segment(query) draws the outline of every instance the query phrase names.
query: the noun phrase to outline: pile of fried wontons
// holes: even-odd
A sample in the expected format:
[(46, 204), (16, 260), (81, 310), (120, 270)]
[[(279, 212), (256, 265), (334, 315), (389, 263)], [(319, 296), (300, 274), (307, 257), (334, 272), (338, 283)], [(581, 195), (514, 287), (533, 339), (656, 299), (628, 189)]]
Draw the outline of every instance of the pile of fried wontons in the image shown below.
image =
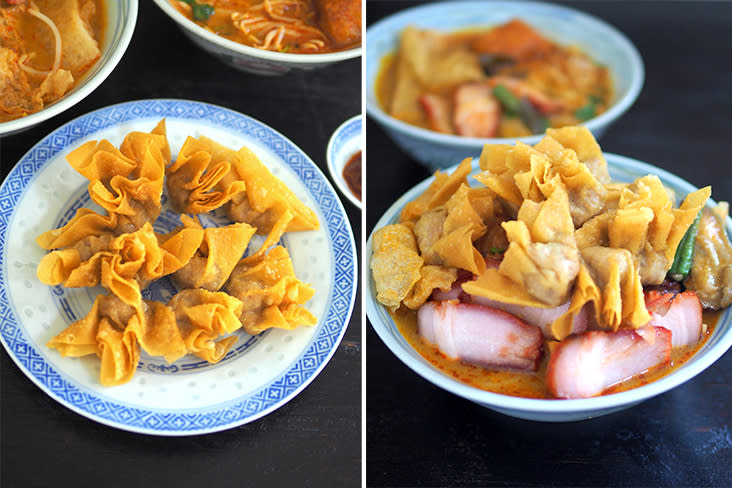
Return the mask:
[[(379, 301), (393, 312), (402, 305), (414, 311), (424, 304), (434, 289), (449, 290), (462, 272), (478, 277), (461, 285), (466, 293), (504, 303), (548, 309), (569, 302), (569, 308), (550, 325), (550, 334), (557, 341), (570, 335), (575, 317), (587, 303), (594, 305), (595, 322), (602, 329), (638, 328), (651, 320), (644, 302), (643, 286), (662, 284), (683, 236), (711, 194), (709, 186), (687, 195), (677, 209), (674, 196), (654, 174), (642, 177), (630, 183), (611, 183), (603, 153), (591, 133), (584, 127), (548, 129), (544, 138), (533, 147), (519, 142), (515, 145), (485, 145), (480, 158), (480, 172), (473, 177), (484, 186), (469, 187), (467, 177), (471, 170), (471, 158), (464, 160), (451, 175), (437, 172), (431, 186), (403, 208), (398, 223), (386, 226), (374, 234), (371, 267)], [(488, 266), (485, 257), (496, 254), (496, 266)]]
[[(125, 383), (131, 379), (140, 359), (140, 348), (151, 356), (161, 356), (171, 363), (190, 353), (212, 363), (222, 360), (238, 337), (229, 334), (241, 328), (253, 335), (270, 328), (292, 329), (301, 325), (314, 325), (318, 319), (302, 305), (315, 295), (312, 288), (295, 277), (292, 261), (286, 249), (276, 244), (285, 232), (319, 229), (319, 222), (314, 212), (302, 203), (284, 183), (273, 175), (246, 146), (234, 151), (204, 137), (188, 137), (172, 165), (164, 119), (149, 133), (130, 132), (118, 148), (106, 140), (86, 142), (67, 156), (68, 163), (87, 179), (90, 198), (107, 212), (103, 214), (82, 207), (65, 226), (44, 233), (37, 238), (38, 244), (51, 252), (40, 261), (36, 274), (43, 283), (68, 287), (103, 286), (109, 294), (97, 296), (89, 315), (75, 322), (47, 343), (48, 347), (57, 349), (63, 356), (97, 355), (101, 360), (100, 382), (107, 386)], [(159, 217), (165, 182), (168, 197), (181, 216), (182, 225), (166, 234), (155, 232), (152, 223)], [(141, 291), (155, 280), (169, 275), (180, 291), (165, 304), (143, 299)], [(234, 223), (226, 226), (204, 228), (195, 215), (221, 208)], [(267, 236), (259, 249), (242, 258), (254, 233)]]

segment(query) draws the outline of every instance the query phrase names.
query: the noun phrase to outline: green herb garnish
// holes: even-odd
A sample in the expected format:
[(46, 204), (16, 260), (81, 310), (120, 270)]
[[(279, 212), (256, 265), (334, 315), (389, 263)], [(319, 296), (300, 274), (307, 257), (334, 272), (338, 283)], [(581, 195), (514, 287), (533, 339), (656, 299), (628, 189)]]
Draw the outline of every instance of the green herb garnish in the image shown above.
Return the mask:
[(497, 247), (491, 247), (489, 251), (490, 254), (500, 254), (504, 253), (506, 249)]
[(192, 15), (193, 19), (197, 21), (206, 22), (214, 12), (215, 8), (211, 5), (198, 3), (196, 0), (179, 0), (190, 5), (192, 9)]

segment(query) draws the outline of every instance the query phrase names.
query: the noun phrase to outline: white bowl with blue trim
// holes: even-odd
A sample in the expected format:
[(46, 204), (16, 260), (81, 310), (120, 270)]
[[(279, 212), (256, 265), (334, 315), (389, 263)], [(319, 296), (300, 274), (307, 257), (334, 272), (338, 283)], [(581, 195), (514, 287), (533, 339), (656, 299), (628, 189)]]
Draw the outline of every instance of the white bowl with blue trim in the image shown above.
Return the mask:
[(345, 167), (352, 157), (362, 150), (362, 116), (358, 115), (349, 119), (339, 126), (334, 132), (329, 141), (326, 152), (326, 156), (328, 168), (331, 178), (335, 183), (341, 193), (352, 203), (359, 208), (361, 208), (361, 200), (354, 195), (344, 178), (343, 173)]
[(348, 49), (326, 53), (306, 54), (275, 52), (256, 48), (232, 41), (216, 34), (200, 26), (189, 19), (170, 4), (170, 0), (154, 0), (158, 7), (173, 20), (187, 37), (199, 47), (228, 65), (245, 72), (267, 76), (282, 75), (290, 72), (303, 71), (326, 67), (334, 63), (351, 59), (361, 56), (361, 45)]
[[(732, 307), (722, 310), (712, 333), (696, 353), (682, 365), (658, 380), (631, 390), (591, 398), (577, 399), (534, 399), (510, 396), (486, 391), (461, 382), (446, 374), (426, 360), (413, 348), (401, 334), (389, 313), (376, 299), (376, 289), (370, 272), (365, 288), (366, 313), (373, 328), (384, 343), (403, 363), (417, 374), (444, 390), (506, 415), (529, 420), (553, 422), (577, 421), (601, 416), (625, 409), (668, 391), (690, 380), (701, 373), (723, 355), (732, 345)], [(678, 195), (685, 195), (696, 190), (690, 183), (657, 167), (629, 158), (605, 152), (609, 172), (614, 181), (628, 182), (648, 174), (655, 174)], [(388, 209), (375, 226), (374, 231), (386, 225), (397, 222), (400, 213), (405, 204), (420, 195), (435, 178), (431, 177), (416, 186), (400, 198)], [(366, 250), (367, 260), (372, 256), (372, 237), (368, 238)], [(728, 218), (726, 225), (728, 235), (732, 235), (732, 219)], [(477, 171), (477, 163), (474, 159), (474, 175)]]
[(379, 123), (396, 145), (416, 160), (432, 169), (446, 168), (458, 163), (467, 156), (478, 156), (485, 143), (514, 144), (517, 140), (532, 145), (538, 142), (544, 134), (515, 138), (472, 138), (440, 133), (411, 125), (394, 118), (383, 110), (376, 97), (375, 83), (383, 58), (397, 50), (401, 31), (409, 25), (445, 32), (452, 32), (481, 26), (488, 27), (504, 23), (513, 18), (521, 18), (536, 28), (549, 38), (563, 45), (577, 45), (594, 60), (609, 67), (615, 91), (614, 100), (607, 111), (583, 123), (598, 139), (609, 126), (631, 107), (641, 91), (645, 75), (642, 59), (636, 48), (621, 32), (600, 19), (567, 7), (539, 2), (507, 1), (458, 1), (436, 3), (402, 10), (375, 23), (367, 29), (366, 70), (365, 81), (367, 114)]
[(138, 13), (138, 0), (105, 0), (106, 27), (100, 47), (101, 56), (81, 78), (67, 94), (57, 101), (48, 105), (38, 112), (13, 120), (0, 123), (0, 137), (19, 132), (51, 118), (69, 109), (92, 93), (109, 75), (118, 64), (125, 52), (133, 35)]

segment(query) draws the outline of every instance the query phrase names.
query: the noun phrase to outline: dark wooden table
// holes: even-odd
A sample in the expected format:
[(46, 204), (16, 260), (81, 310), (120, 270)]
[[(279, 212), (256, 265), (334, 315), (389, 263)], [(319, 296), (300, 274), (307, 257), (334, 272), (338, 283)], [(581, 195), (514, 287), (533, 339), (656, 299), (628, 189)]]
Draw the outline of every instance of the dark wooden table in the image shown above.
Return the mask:
[[(175, 438), (148, 436), (121, 431), (90, 421), (55, 402), (27, 379), (3, 350), (0, 355), (0, 487), (101, 486), (112, 487), (150, 486), (169, 487), (206, 486), (229, 487), (252, 486), (359, 486), (361, 482), (361, 311), (359, 298), (344, 338), (328, 365), (302, 393), (276, 411), (248, 425), (210, 435)], [(209, 57), (187, 39), (151, 0), (141, 0), (136, 31), (126, 54), (109, 78), (82, 102), (65, 113), (24, 132), (0, 140), (0, 158), (3, 180), (21, 156), (43, 137), (66, 122), (95, 109), (125, 101), (154, 98), (178, 98), (214, 103), (249, 115), (278, 130), (306, 152), (326, 174), (326, 146), (332, 131), (348, 118), (361, 112), (361, 65), (359, 59), (343, 62), (322, 70), (268, 78), (243, 73), (230, 68)], [(343, 198), (359, 249), (361, 238), (361, 212)]]
[[(732, 486), (732, 352), (727, 352), (720, 360), (688, 383), (626, 411), (583, 422), (561, 424), (541, 423), (514, 419), (476, 405), (433, 386), (405, 366), (384, 345), (371, 328), (367, 326), (367, 484), (375, 486)], [(697, 186), (713, 184), (713, 199), (732, 200), (732, 70), (728, 61), (732, 58), (732, 2), (624, 2), (592, 1), (566, 3), (601, 18), (623, 31), (637, 47), (645, 61), (646, 82), (638, 101), (599, 141), (604, 150), (643, 160), (669, 170)], [(397, 197), (430, 173), (398, 150), (374, 121), (367, 122), (367, 156), (368, 232)], [(419, 2), (391, 2), (368, 0), (367, 23)]]

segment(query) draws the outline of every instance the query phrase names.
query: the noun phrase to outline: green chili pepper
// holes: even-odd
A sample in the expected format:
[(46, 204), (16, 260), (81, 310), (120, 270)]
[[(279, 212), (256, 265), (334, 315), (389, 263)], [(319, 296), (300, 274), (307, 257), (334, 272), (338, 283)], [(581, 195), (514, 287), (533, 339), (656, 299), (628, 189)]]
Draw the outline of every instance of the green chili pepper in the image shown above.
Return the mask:
[(493, 90), (493, 94), (498, 100), (509, 115), (516, 116), (518, 115), (521, 108), (520, 100), (503, 85), (498, 83)]
[(668, 272), (668, 276), (673, 280), (679, 282), (683, 281), (688, 274), (692, 263), (695, 239), (697, 234), (702, 210), (697, 215), (695, 219), (687, 230), (679, 244), (676, 251), (673, 263)]
[(601, 99), (591, 94), (586, 105), (580, 108), (575, 111), (575, 116), (581, 121), (585, 121), (590, 119), (596, 115), (597, 107)]
[(214, 12), (215, 8), (211, 5), (198, 3), (196, 0), (180, 0), (188, 4), (192, 7), (192, 15), (193, 19), (197, 21), (206, 22)]

